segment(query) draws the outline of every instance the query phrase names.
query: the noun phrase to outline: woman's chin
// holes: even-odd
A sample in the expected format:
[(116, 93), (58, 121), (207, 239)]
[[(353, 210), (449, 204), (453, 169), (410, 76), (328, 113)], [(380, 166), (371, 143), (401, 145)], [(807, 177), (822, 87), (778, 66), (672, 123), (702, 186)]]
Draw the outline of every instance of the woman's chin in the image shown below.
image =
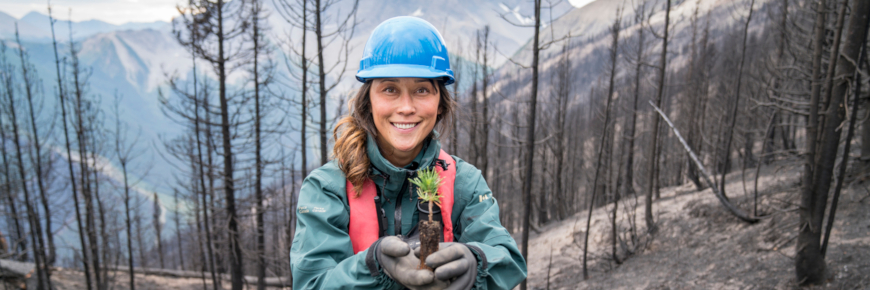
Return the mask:
[(397, 146), (393, 148), (397, 151), (407, 153), (413, 152), (416, 146)]

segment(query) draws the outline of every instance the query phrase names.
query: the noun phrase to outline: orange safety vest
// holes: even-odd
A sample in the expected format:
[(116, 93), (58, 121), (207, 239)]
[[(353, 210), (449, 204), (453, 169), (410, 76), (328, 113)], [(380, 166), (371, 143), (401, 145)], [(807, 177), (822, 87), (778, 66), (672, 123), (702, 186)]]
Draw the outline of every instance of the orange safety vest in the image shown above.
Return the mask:
[[(346, 192), (350, 209), (349, 227), (349, 235), (351, 239), (354, 254), (363, 251), (380, 238), (379, 234), (378, 215), (379, 210), (376, 205), (375, 198), (377, 194), (376, 184), (370, 179), (366, 179), (361, 194), (357, 197), (351, 182), (347, 181)], [(443, 225), (443, 234), (444, 242), (452, 242), (454, 238), (451, 216), (454, 202), (454, 185), (456, 174), (455, 160), (441, 149), (438, 159), (446, 161), (450, 160), (455, 162), (452, 169), (447, 162), (444, 167), (435, 166), (436, 170), (441, 178), (442, 182), (438, 190), (441, 196), (441, 214)]]

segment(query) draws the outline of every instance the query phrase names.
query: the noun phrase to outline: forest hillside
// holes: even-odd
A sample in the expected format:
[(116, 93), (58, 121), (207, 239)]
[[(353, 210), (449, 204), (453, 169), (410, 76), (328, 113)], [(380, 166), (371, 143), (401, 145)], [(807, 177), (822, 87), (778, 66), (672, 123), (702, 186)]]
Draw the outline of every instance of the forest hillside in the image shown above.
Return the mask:
[[(346, 131), (332, 132), (347, 115), (361, 85), (354, 76), (359, 67), (363, 43), (380, 22), (395, 16), (416, 16), (429, 22), (444, 35), (455, 83), (446, 88), (457, 105), (457, 118), (441, 118), (438, 137), (442, 149), (479, 169), (485, 183), (474, 189), (479, 202), (497, 202), (499, 215), (479, 219), (513, 235), (518, 245), (512, 262), (522, 255), (529, 263), (529, 279), (516, 282), (522, 290), (533, 288), (787, 288), (798, 285), (864, 288), (867, 256), (856, 248), (867, 248), (867, 190), (863, 187), (870, 158), (870, 72), (866, 49), (870, 19), (870, 0), (596, 0), (577, 7), (555, 0), (426, 1), (324, 0), (192, 0), (182, 4), (169, 22), (121, 25), (57, 20), (61, 12), (49, 8), (19, 19), (0, 13), (0, 242), (0, 263), (5, 271), (36, 280), (36, 289), (51, 289), (75, 279), (77, 289), (104, 289), (155, 282), (154, 277), (173, 276), (201, 286), (262, 289), (305, 269), (299, 262), (322, 261), (289, 254), (313, 234), (305, 220), (324, 208), (301, 204), (321, 192), (301, 194), (303, 181), (313, 171), (336, 159), (332, 148)], [(342, 219), (329, 219), (334, 230), (345, 226)], [(503, 273), (482, 278), (517, 278)], [(323, 261), (341, 263), (346, 255)], [(135, 269), (141, 276), (115, 269)]]
[[(710, 189), (696, 191), (691, 183), (663, 188), (660, 199), (654, 202), (655, 214), (661, 229), (658, 235), (644, 242), (643, 248), (638, 248), (631, 258), (616, 264), (609, 256), (610, 204), (595, 210), (593, 214), (590, 249), (592, 256), (591, 279), (584, 281), (580, 272), (582, 239), (585, 234), (582, 223), (587, 213), (580, 212), (565, 220), (545, 225), (530, 237), (532, 246), (528, 263), (530, 289), (795, 289), (797, 285), (792, 269), (794, 254), (796, 205), (788, 201), (795, 199), (799, 174), (797, 162), (782, 162), (762, 168), (758, 181), (760, 200), (774, 210), (761, 222), (749, 225), (732, 216), (718, 204)], [(870, 248), (870, 195), (866, 173), (856, 172), (850, 186), (843, 193), (835, 230), (832, 234), (830, 258), (834, 266), (829, 274), (832, 282), (825, 286), (812, 289), (865, 289), (870, 286), (870, 253), (866, 249)], [(177, 273), (164, 274), (153, 272), (149, 274), (137, 273), (136, 289), (177, 290), (200, 287), (202, 280), (193, 273), (187, 273), (188, 277), (177, 277)], [(54, 277), (58, 289), (81, 289), (84, 285), (82, 271), (58, 268)], [(727, 187), (734, 192), (741, 192), (745, 180), (751, 188), (755, 175), (751, 172), (734, 172), (727, 177)], [(638, 217), (628, 214), (619, 214), (618, 223), (629, 230)], [(113, 289), (129, 289), (123, 272), (118, 272)], [(628, 207), (643, 206), (634, 197), (619, 202)], [(739, 194), (733, 198), (737, 204), (748, 204), (751, 197)], [(289, 289), (289, 287), (270, 287), (267, 289)], [(637, 231), (644, 231), (642, 222)], [(628, 238), (620, 238), (620, 244)]]
[[(608, 215), (613, 208), (612, 203), (593, 211), (590, 240), (591, 271), (589, 280), (582, 280), (582, 238), (586, 234), (582, 226), (587, 214), (582, 211), (571, 218), (544, 226), (530, 238), (529, 283), (530, 289), (797, 289), (798, 284), (793, 271), (795, 252), (797, 206), (794, 202), (799, 188), (799, 162), (783, 162), (762, 168), (758, 181), (759, 199), (770, 210), (760, 223), (748, 224), (731, 215), (719, 204), (710, 188), (698, 192), (691, 183), (663, 188), (659, 199), (653, 205), (660, 230), (655, 237), (645, 240), (632, 256), (618, 264), (611, 258), (610, 239), (611, 223)], [(829, 284), (811, 289), (867, 289), (870, 285), (870, 227), (870, 193), (865, 169), (856, 169), (850, 186), (842, 194), (829, 251)], [(745, 195), (743, 191), (745, 185), (751, 194), (755, 177), (752, 169), (744, 173), (736, 172), (728, 175), (726, 187), (736, 195), (731, 199), (737, 204), (747, 206), (752, 203), (752, 195)], [(617, 221), (620, 226), (630, 230), (638, 217), (630, 214), (620, 214)], [(629, 198), (620, 202), (622, 207), (642, 207), (643, 201)], [(619, 232), (618, 243), (626, 243), (632, 232)], [(637, 230), (642, 233), (644, 225), (640, 223)]]

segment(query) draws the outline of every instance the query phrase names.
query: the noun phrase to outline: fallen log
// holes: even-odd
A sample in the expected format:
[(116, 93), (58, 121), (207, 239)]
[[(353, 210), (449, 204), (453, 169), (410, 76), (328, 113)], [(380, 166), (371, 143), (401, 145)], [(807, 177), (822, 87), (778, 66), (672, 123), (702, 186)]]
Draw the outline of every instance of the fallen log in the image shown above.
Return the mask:
[[(185, 278), (202, 279), (203, 272), (154, 268), (138, 268), (134, 268), (134, 272), (149, 275), (178, 278)], [(290, 287), (290, 277), (266, 277), (264, 281), (266, 287)], [(245, 276), (244, 279), (248, 284), (256, 284), (257, 280), (257, 276)], [(110, 270), (128, 272), (130, 268), (122, 266), (116, 266)], [(230, 275), (222, 274), (220, 278), (227, 281), (231, 280)]]
[[(662, 118), (672, 129), (679, 140), (694, 162), (698, 169), (703, 175), (705, 181), (715, 194), (717, 198), (722, 204), (727, 209), (735, 216), (746, 222), (753, 223), (760, 221), (757, 217), (751, 216), (729, 202), (729, 201), (718, 189), (712, 182), (709, 174), (694, 152), (681, 135), (670, 119), (666, 116), (660, 108), (650, 101), (649, 103)], [(725, 182), (724, 177), (722, 182)]]
[(35, 263), (22, 262), (6, 259), (0, 259), (0, 288), (5, 289), (35, 289), (37, 285), (35, 270)]

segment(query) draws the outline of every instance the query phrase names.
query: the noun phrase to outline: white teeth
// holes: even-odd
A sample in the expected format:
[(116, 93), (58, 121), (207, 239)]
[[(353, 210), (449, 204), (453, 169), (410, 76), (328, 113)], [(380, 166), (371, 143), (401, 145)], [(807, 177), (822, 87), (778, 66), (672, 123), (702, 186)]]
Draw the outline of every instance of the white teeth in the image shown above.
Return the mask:
[(416, 123), (408, 123), (404, 124), (398, 123), (393, 123), (394, 126), (400, 129), (408, 129), (412, 128), (416, 126)]

